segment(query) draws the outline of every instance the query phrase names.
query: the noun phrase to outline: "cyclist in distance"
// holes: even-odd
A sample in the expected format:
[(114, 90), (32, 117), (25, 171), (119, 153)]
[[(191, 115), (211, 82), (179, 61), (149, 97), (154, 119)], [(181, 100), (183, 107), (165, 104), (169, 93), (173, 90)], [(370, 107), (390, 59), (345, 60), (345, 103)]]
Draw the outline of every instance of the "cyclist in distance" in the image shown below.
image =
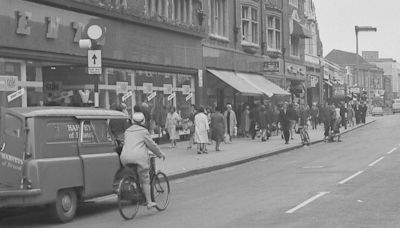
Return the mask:
[(149, 173), (150, 167), (150, 163), (149, 150), (161, 159), (165, 160), (165, 155), (160, 149), (157, 144), (153, 141), (149, 132), (145, 127), (145, 118), (144, 114), (140, 112), (137, 112), (132, 115), (132, 119), (133, 125), (125, 131), (125, 143), (122, 150), (120, 158), (122, 164), (126, 167), (131, 164), (137, 165), (137, 170), (141, 185), (145, 194), (148, 209), (156, 206), (156, 203), (151, 201), (150, 184), (150, 178)]

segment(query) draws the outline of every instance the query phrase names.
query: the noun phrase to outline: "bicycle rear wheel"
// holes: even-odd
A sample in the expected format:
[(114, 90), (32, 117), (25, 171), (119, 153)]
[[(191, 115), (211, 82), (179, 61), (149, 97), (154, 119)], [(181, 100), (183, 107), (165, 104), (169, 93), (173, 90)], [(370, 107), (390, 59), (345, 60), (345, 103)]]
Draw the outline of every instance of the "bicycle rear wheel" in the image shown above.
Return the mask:
[(139, 207), (139, 201), (137, 196), (139, 191), (135, 181), (135, 178), (131, 176), (126, 176), (121, 179), (119, 183), (117, 194), (118, 198), (118, 208), (121, 215), (125, 220), (129, 220), (133, 219), (136, 215), (138, 211)]
[(151, 180), (151, 195), (152, 201), (153, 201), (157, 204), (156, 208), (158, 211), (162, 211), (166, 209), (169, 203), (169, 199), (170, 187), (169, 183), (168, 178), (165, 173), (159, 172), (153, 176)]

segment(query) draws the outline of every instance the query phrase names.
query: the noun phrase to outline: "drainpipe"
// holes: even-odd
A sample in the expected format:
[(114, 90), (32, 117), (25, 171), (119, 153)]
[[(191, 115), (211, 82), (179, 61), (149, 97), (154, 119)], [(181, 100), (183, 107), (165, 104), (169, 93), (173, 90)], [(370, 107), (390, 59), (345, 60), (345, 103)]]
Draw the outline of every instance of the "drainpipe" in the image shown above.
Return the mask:
[(281, 0), (282, 5), (281, 14), (281, 25), (282, 33), (281, 31), (282, 37), (282, 46), (281, 44), (282, 51), (283, 69), (283, 84), (285, 91), (287, 86), (286, 77), (286, 59), (285, 54), (286, 56), (285, 39), (285, 26), (284, 26), (286, 22), (285, 21), (285, 6), (284, 4), (285, 0)]

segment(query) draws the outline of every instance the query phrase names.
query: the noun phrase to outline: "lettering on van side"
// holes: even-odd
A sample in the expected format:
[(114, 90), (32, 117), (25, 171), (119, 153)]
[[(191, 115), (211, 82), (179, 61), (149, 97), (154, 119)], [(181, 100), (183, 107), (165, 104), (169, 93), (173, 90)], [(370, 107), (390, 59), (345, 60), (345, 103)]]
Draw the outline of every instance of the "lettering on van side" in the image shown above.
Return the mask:
[(7, 154), (0, 152), (1, 163), (0, 164), (5, 167), (14, 169), (20, 171), (22, 171), (23, 160), (17, 157)]
[[(68, 137), (71, 139), (77, 139), (79, 136), (79, 131), (80, 125), (78, 124), (67, 124), (68, 132)], [(86, 140), (90, 139), (90, 140), (94, 139), (94, 134), (93, 134), (91, 125), (85, 124), (83, 126), (83, 139), (87, 139)], [(93, 125), (93, 129), (94, 131), (94, 127)]]

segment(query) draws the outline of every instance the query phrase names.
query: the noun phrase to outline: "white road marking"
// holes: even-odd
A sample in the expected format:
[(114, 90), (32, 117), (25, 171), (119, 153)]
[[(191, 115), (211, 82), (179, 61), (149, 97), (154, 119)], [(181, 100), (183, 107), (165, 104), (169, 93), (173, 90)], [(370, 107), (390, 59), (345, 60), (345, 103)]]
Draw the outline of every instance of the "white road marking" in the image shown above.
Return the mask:
[(342, 184), (343, 184), (354, 178), (359, 175), (363, 173), (365, 171), (360, 171), (347, 178), (337, 183)]
[(384, 157), (383, 155), (382, 157), (381, 157), (368, 165), (370, 167), (374, 166), (376, 164), (385, 158)]
[(391, 154), (392, 153), (398, 149), (398, 147), (396, 147), (394, 148), (388, 152), (387, 153), (387, 154)]
[(304, 207), (310, 203), (323, 196), (330, 193), (331, 192), (321, 192), (316, 195), (305, 201), (293, 208), (285, 212), (285, 213), (289, 214), (293, 213), (303, 207)]

